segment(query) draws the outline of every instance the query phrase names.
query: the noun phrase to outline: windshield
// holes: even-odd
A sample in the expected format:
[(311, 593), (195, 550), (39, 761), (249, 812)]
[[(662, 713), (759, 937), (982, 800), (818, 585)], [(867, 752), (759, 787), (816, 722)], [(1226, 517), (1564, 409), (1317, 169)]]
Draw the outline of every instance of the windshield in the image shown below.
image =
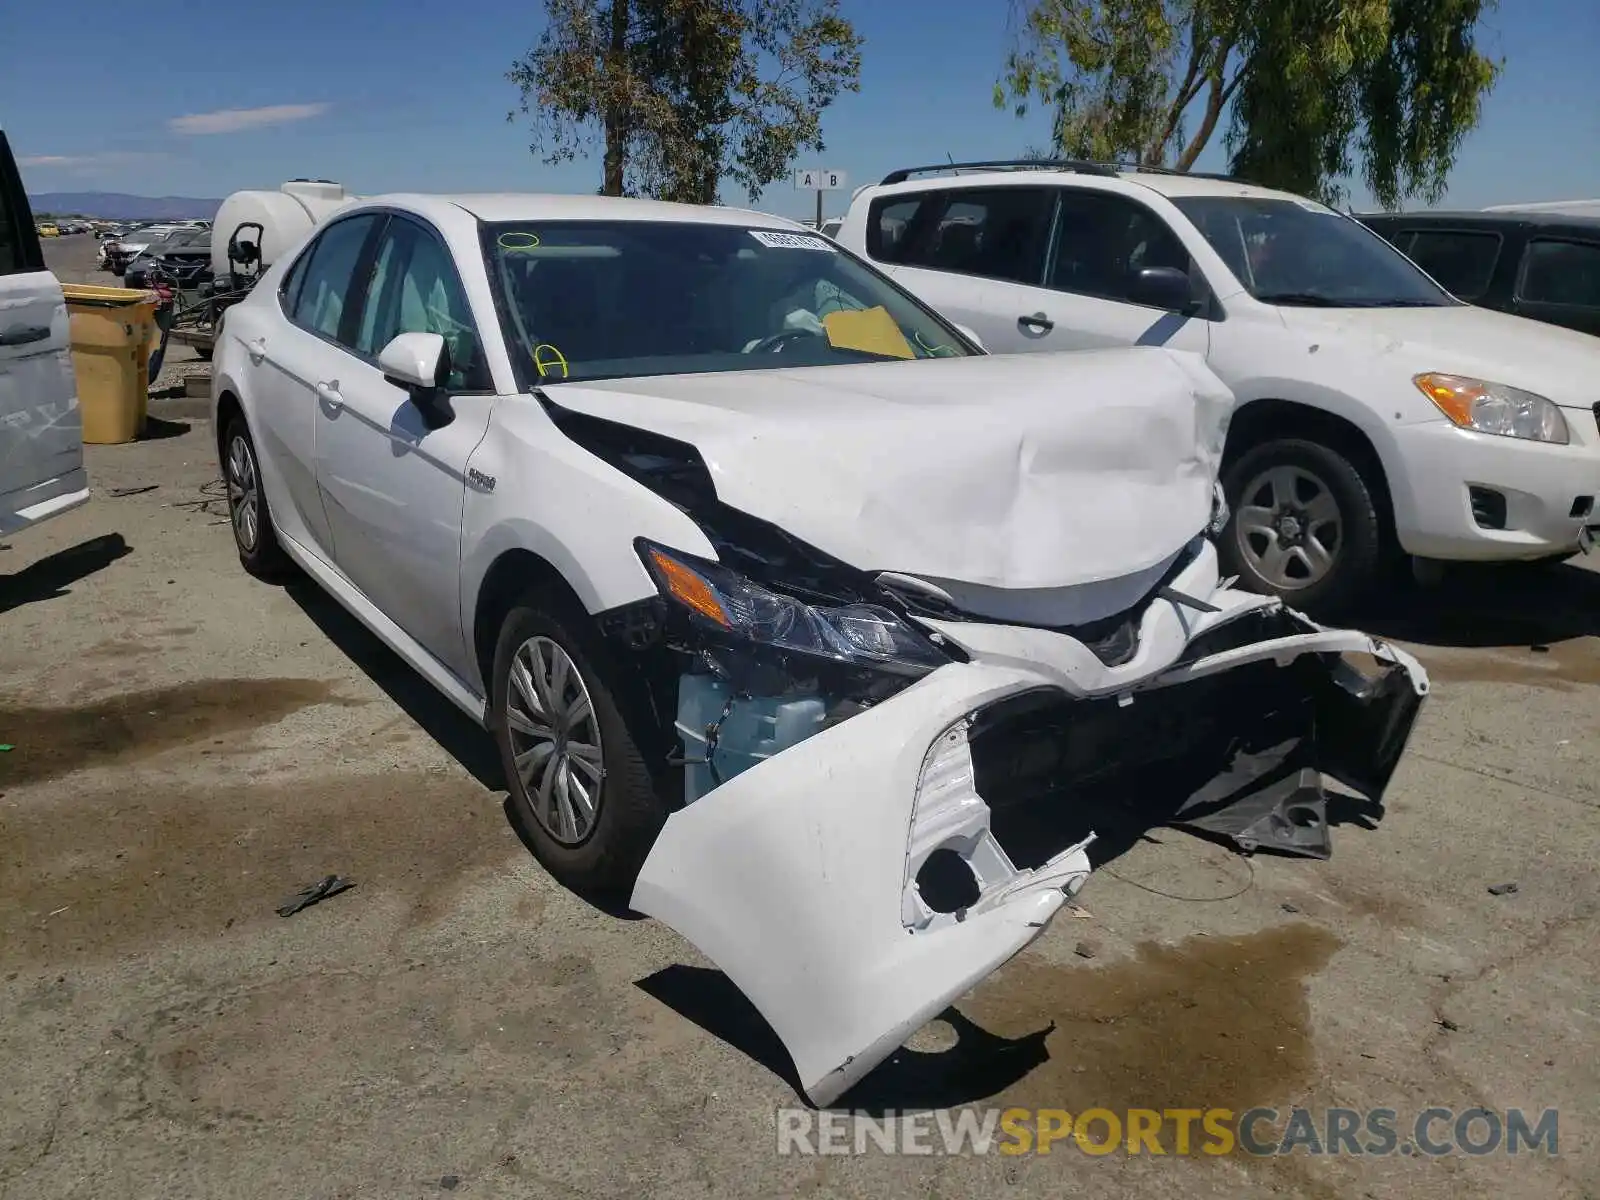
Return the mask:
[(1434, 307), (1457, 303), (1386, 241), (1355, 220), (1311, 201), (1238, 197), (1178, 197), (1172, 202), (1192, 221), (1250, 294), (1263, 303), (1323, 307)]
[(522, 222), (485, 225), (484, 250), (509, 350), (525, 384), (643, 376), (966, 356), (977, 353), (954, 329), (883, 277), (817, 234), (717, 224), (630, 221), (626, 222)]

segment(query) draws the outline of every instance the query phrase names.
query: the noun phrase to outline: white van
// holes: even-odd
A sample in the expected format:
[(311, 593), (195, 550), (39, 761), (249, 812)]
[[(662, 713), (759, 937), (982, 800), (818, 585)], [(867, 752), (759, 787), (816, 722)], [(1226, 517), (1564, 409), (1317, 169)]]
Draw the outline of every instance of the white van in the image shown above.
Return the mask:
[(69, 319), (61, 285), (46, 267), (26, 195), (4, 131), (0, 129), (0, 535), (6, 535), (83, 504), (90, 498), (83, 458), (82, 426), (70, 353)]
[(1219, 546), (1227, 570), (1254, 590), (1279, 594), (1301, 608), (1334, 607), (1363, 590), (1393, 550), (1425, 560), (1526, 561), (1561, 558), (1588, 549), (1600, 527), (1600, 383), (1600, 338), (1463, 304), (1360, 222), (1310, 200), (1222, 178), (1063, 162), (1046, 164), (996, 163), (905, 169), (856, 194), (837, 238), (999, 353), (1153, 345), (1199, 353), (1238, 397), (1222, 470), (1232, 517)]

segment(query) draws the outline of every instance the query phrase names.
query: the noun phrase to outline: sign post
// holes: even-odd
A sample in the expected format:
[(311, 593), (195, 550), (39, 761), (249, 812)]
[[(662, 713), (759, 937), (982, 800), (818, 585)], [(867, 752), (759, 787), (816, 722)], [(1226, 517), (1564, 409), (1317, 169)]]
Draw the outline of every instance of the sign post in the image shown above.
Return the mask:
[(824, 191), (844, 190), (847, 178), (845, 172), (836, 169), (824, 168), (811, 168), (795, 170), (795, 186), (797, 190), (814, 190), (816, 194), (816, 228), (820, 232), (823, 222)]

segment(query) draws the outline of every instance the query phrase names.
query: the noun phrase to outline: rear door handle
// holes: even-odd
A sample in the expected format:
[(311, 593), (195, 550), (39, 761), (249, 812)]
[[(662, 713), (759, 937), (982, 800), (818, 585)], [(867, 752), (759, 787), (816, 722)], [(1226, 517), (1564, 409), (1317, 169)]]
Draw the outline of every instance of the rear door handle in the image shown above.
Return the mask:
[(266, 342), (264, 338), (257, 338), (245, 343), (248, 354), (253, 365), (260, 365), (266, 356)]
[(25, 345), (45, 340), (51, 334), (48, 326), (12, 326), (0, 332), (0, 346), (12, 347)]
[(342, 409), (344, 402), (336, 381), (330, 382), (318, 382), (315, 388), (316, 394), (319, 400), (331, 414), (335, 414)]
[(1043, 332), (1050, 332), (1054, 327), (1054, 323), (1043, 311), (1035, 314), (1020, 316), (1017, 320), (1018, 325), (1027, 329)]

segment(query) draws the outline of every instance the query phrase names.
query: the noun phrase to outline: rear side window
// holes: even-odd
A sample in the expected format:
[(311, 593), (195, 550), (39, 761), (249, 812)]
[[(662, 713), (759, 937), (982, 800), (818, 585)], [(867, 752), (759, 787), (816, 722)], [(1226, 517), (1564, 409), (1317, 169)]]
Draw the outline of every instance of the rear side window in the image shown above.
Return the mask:
[(1454, 296), (1466, 300), (1478, 299), (1487, 291), (1502, 245), (1500, 234), (1488, 232), (1417, 230), (1405, 252), (1413, 261)]
[(44, 263), (26, 196), (5, 134), (0, 133), (0, 276), (44, 270)]
[(361, 299), (356, 293), (356, 268), (377, 216), (373, 214), (363, 214), (340, 221), (328, 227), (319, 237), (309, 253), (309, 261), (294, 304), (292, 319), (306, 330), (337, 341), (346, 310)]
[(908, 198), (894, 198), (875, 200), (870, 207), (866, 235), (866, 247), (869, 256), (879, 262), (901, 263), (909, 229), (925, 200), (921, 195)]
[(918, 210), (902, 239), (898, 254), (884, 260), (904, 265), (1035, 285), (1042, 283), (1045, 247), (1054, 200), (1052, 189), (1020, 186), (926, 193), (922, 199), (928, 211)]
[(1537, 239), (1529, 243), (1524, 261), (1517, 298), (1531, 302), (1600, 309), (1600, 245), (1549, 239)]

